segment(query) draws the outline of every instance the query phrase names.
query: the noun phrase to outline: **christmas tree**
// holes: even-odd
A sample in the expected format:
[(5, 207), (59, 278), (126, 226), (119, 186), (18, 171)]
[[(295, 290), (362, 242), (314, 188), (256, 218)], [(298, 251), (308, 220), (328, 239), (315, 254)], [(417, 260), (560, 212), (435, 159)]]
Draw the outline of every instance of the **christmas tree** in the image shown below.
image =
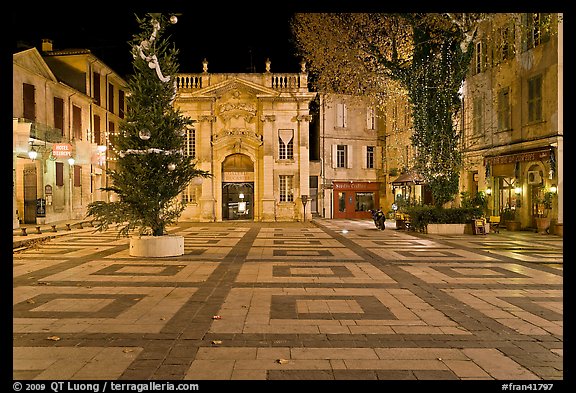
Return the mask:
[(167, 226), (176, 223), (185, 206), (178, 198), (193, 178), (211, 176), (208, 172), (197, 169), (189, 156), (183, 154), (186, 127), (191, 127), (193, 120), (183, 115), (172, 104), (176, 95), (175, 76), (178, 72), (177, 49), (170, 45), (169, 40), (162, 36), (168, 24), (177, 22), (175, 15), (169, 18), (159, 14), (149, 14), (142, 18), (136, 17), (141, 32), (132, 38), (133, 74), (128, 78), (127, 115), (119, 125), (119, 134), (111, 141), (118, 158), (114, 167), (107, 171), (112, 185), (101, 189), (113, 192), (119, 197), (113, 202), (97, 201), (89, 204), (87, 214), (95, 220), (98, 230), (105, 230), (112, 224), (116, 224), (120, 235), (128, 236), (133, 230), (142, 235), (163, 236)]

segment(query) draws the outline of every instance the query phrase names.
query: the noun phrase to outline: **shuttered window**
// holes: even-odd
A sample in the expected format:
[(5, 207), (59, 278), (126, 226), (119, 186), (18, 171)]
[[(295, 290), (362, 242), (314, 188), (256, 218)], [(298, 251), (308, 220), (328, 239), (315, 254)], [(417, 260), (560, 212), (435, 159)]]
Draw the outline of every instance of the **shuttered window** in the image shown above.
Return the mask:
[(64, 134), (64, 100), (60, 98), (56, 97), (54, 97), (54, 126), (55, 128), (60, 130), (62, 137)]
[(62, 186), (64, 185), (63, 174), (63, 170), (64, 164), (61, 162), (57, 162), (55, 163), (56, 181), (56, 186)]
[(77, 106), (73, 105), (72, 121), (73, 131), (73, 138), (78, 140), (82, 140), (82, 127), (81, 108)]
[(340, 127), (344, 128), (347, 127), (347, 107), (345, 103), (337, 103), (336, 106), (336, 127)]
[(123, 119), (125, 115), (125, 94), (123, 90), (119, 90), (118, 96), (119, 98), (119, 108), (118, 113), (119, 117)]
[(94, 115), (93, 118), (94, 139), (94, 144), (95, 142), (98, 146), (103, 144), (101, 140), (101, 123), (100, 116), (98, 115)]
[(23, 83), (23, 118), (33, 121), (37, 120), (36, 119), (35, 100), (35, 86), (27, 83)]
[(94, 71), (93, 76), (93, 92), (95, 103), (96, 104), (100, 106), (101, 106), (101, 83), (100, 74)]
[(114, 103), (115, 104), (114, 100), (115, 96), (114, 91), (114, 84), (113, 86), (110, 82), (108, 85), (108, 106), (107, 108), (109, 112), (114, 113), (115, 113), (114, 109), (115, 107)]
[(76, 187), (80, 187), (81, 185), (81, 166), (77, 165), (75, 165), (73, 166), (74, 170), (74, 176), (73, 180), (75, 188)]

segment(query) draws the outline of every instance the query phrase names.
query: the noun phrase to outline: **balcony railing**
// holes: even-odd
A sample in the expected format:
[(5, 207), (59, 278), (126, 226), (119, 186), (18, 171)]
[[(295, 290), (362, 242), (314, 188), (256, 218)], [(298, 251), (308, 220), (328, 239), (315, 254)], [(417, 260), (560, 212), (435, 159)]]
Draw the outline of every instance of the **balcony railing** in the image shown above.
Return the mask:
[(269, 88), (283, 92), (295, 92), (308, 90), (307, 81), (307, 74), (303, 73), (266, 73), (260, 74), (256, 73), (224, 74), (194, 73), (196, 74), (177, 74), (176, 79), (177, 89), (185, 91), (196, 90), (220, 83), (226, 80), (236, 78), (243, 79), (253, 83), (259, 84)]
[(35, 121), (23, 118), (19, 118), (18, 121), (20, 123), (30, 123), (30, 138), (32, 138), (50, 143), (59, 143), (63, 141), (62, 130), (58, 129), (42, 123), (35, 122)]

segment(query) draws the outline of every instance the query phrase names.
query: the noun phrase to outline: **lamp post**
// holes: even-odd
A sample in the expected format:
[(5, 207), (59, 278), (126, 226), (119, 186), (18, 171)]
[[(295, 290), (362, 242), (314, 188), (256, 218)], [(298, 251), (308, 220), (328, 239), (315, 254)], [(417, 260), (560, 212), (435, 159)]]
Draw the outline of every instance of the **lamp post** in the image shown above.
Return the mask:
[(306, 206), (308, 199), (308, 195), (301, 195), (301, 199), (303, 206), (303, 210), (304, 214), (303, 219), (304, 223), (306, 220)]
[(74, 158), (70, 157), (68, 160), (69, 166), (69, 201), (70, 215), (70, 219), (74, 218), (73, 217), (73, 198), (72, 194), (73, 190), (73, 171), (75, 162)]

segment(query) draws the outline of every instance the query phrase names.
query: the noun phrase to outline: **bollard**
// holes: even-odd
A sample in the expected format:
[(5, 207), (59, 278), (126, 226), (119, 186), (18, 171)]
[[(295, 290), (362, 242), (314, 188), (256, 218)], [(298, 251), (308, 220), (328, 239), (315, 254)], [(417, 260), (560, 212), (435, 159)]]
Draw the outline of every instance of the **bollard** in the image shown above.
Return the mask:
[(42, 232), (41, 233), (41, 228), (40, 226), (36, 226), (36, 232), (37, 234), (41, 234)]
[(21, 236), (27, 236), (27, 231), (25, 227), (22, 227), (21, 230)]
[(52, 229), (52, 232), (57, 232), (56, 225), (51, 225)]
[(78, 223), (78, 228), (81, 229), (83, 229), (83, 223), (81, 222)]
[(66, 223), (66, 230), (71, 230), (70, 224), (68, 223)]

